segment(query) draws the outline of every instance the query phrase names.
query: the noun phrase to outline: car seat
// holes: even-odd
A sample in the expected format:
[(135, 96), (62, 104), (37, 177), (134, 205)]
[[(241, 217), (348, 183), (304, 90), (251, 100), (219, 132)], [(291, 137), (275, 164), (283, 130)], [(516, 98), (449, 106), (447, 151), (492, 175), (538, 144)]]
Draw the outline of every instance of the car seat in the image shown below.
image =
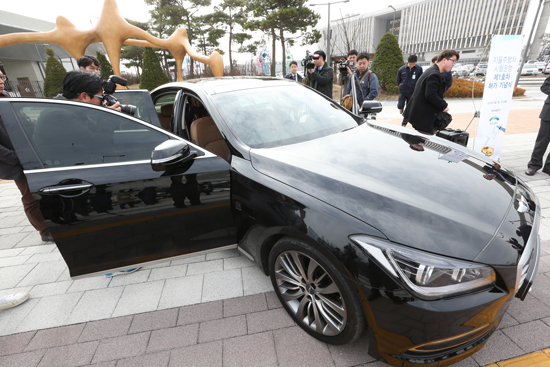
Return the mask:
[(158, 115), (160, 123), (162, 128), (168, 131), (170, 131), (171, 118), (173, 108), (173, 104), (167, 104), (161, 106), (161, 113), (159, 114)]
[(210, 116), (205, 116), (207, 117), (200, 118), (192, 122), (190, 130), (191, 140), (194, 143), (219, 156), (229, 162), (229, 151), (225, 141), (219, 130)]

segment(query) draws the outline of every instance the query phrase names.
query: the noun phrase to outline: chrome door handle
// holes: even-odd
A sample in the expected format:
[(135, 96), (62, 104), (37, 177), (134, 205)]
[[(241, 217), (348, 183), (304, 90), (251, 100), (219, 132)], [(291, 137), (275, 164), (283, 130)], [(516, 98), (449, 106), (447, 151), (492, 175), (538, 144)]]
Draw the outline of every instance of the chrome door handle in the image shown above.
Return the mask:
[(81, 183), (83, 184), (74, 184), (68, 185), (52, 186), (46, 187), (38, 190), (39, 193), (48, 194), (57, 194), (66, 191), (71, 191), (80, 190), (82, 191), (91, 189), (91, 188), (95, 185), (86, 183)]

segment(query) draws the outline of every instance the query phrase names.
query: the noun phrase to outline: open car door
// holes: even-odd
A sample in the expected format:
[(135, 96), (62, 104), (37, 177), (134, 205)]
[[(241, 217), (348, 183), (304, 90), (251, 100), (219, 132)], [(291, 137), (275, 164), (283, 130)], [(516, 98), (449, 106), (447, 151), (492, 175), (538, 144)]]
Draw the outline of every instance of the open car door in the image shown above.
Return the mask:
[[(104, 107), (67, 101), (3, 98), (0, 102), (0, 113), (24, 169), (29, 185), (55, 241), (73, 277), (116, 270), (224, 247), (236, 247), (236, 235), (230, 203), (230, 166), (226, 161), (168, 132), (137, 119)], [(151, 153), (162, 144), (186, 146), (189, 157), (177, 164), (169, 165), (171, 157), (159, 159), (152, 166)]]

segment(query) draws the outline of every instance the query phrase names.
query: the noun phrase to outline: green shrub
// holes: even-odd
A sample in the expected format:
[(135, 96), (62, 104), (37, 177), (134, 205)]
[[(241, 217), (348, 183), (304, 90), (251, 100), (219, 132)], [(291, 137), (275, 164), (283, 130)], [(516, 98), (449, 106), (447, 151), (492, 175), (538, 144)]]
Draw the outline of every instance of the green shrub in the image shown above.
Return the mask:
[(61, 93), (62, 93), (62, 81), (64, 77), (67, 72), (59, 60), (55, 57), (55, 53), (53, 49), (46, 47), (46, 51), (48, 58), (46, 63), (44, 85), (44, 95), (47, 97), (53, 97)]
[(396, 78), (399, 68), (403, 66), (404, 64), (403, 56), (396, 37), (390, 33), (385, 33), (382, 37), (376, 49), (374, 60), (372, 61), (371, 70), (377, 75), (380, 85), (380, 89), (392, 93), (400, 93), (396, 82)]
[(97, 58), (100, 63), (100, 74), (105, 81), (108, 80), (109, 76), (113, 75), (114, 73), (112, 67), (110, 63), (105, 55), (98, 51), (96, 51)]
[(159, 86), (168, 82), (169, 81), (167, 76), (162, 70), (158, 56), (152, 48), (146, 48), (144, 54), (142, 73), (141, 78), (140, 85), (140, 89), (146, 89), (150, 91)]
[[(451, 87), (444, 95), (445, 98), (472, 98), (472, 85), (473, 81), (465, 79), (453, 79), (453, 83)], [(482, 98), (485, 84), (483, 83), (476, 82), (474, 86), (474, 98)], [(525, 92), (525, 89), (514, 87), (513, 97), (519, 96), (523, 96)]]

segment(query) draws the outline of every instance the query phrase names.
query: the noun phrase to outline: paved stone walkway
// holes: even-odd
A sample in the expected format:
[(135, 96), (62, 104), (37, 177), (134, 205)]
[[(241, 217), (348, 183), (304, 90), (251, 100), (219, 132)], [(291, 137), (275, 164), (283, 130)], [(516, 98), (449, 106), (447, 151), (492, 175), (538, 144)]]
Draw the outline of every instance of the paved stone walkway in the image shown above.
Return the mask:
[[(146, 267), (132, 274), (110, 278), (99, 276), (72, 281), (55, 245), (41, 242), (38, 235), (28, 223), (22, 209), (17, 188), (13, 183), (2, 183), (0, 187), (0, 295), (29, 290), (32, 298), (18, 307), (0, 312), (0, 367), (73, 366), (230, 366), (388, 366), (367, 356), (368, 338), (366, 334), (355, 344), (338, 347), (319, 342), (301, 331), (286, 314), (273, 293), (269, 280), (254, 264), (234, 250), (213, 253)], [(499, 328), (481, 351), (456, 366), (479, 366), (520, 356), (550, 347), (550, 220), (550, 176), (540, 173), (532, 177), (523, 175), (536, 133), (506, 134), (501, 163), (514, 171), (531, 186), (537, 194), (543, 209), (543, 218), (540, 230), (543, 246), (542, 256), (534, 288), (523, 303), (515, 298)]]

